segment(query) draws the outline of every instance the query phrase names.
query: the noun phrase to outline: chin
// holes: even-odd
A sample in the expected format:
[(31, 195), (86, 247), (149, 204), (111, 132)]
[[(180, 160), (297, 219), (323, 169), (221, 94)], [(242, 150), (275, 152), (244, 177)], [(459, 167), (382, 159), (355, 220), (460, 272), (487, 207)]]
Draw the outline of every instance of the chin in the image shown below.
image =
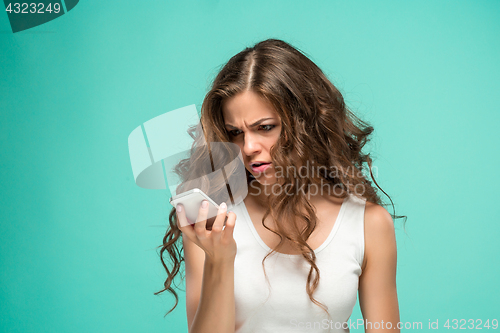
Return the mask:
[(258, 178), (256, 176), (255, 179), (262, 185), (272, 185), (278, 182), (276, 180), (274, 177), (262, 177), (262, 176)]
[(262, 185), (272, 185), (278, 182), (275, 176), (274, 170), (270, 172), (266, 170), (268, 172), (263, 172), (259, 174), (254, 174), (253, 171), (252, 171), (247, 168), (249, 172), (258, 183)]

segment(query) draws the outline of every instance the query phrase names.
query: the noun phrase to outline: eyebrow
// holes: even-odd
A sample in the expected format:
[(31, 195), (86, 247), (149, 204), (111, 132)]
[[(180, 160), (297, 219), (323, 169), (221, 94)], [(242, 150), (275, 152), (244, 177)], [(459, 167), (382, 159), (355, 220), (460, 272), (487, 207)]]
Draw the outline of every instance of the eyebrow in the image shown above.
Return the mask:
[[(271, 118), (267, 117), (269, 118), (263, 118), (259, 120), (248, 126), (249, 127), (253, 127), (258, 125), (264, 121), (269, 119), (273, 120), (275, 118)], [(231, 128), (238, 129), (232, 125), (228, 124), (226, 124), (224, 125)]]

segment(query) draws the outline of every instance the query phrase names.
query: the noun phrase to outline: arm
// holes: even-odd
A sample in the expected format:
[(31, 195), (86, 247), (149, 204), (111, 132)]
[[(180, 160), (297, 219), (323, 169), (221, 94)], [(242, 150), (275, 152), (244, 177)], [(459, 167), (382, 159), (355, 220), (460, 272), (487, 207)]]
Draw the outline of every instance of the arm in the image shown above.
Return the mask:
[[(369, 323), (364, 332), (370, 333), (379, 332), (400, 332), (396, 325), (400, 321), (396, 282), (397, 248), (392, 217), (383, 207), (367, 202), (365, 212), (365, 253), (363, 266), (364, 266), (359, 282), (359, 299), (361, 311), (363, 315), (365, 325), (369, 322), (373, 324), (378, 323), (380, 329), (375, 329), (375, 326), (370, 327)], [(388, 330), (387, 325), (388, 321), (392, 324), (392, 328)]]
[(206, 259), (204, 251), (188, 239), (183, 239), (185, 257), (186, 277), (186, 307), (189, 333), (206, 332), (234, 332), (235, 322), (234, 285), (234, 264), (218, 264)]
[[(207, 333), (213, 332), (222, 333), (234, 333), (235, 323), (234, 282), (234, 260), (236, 252), (236, 244), (233, 238), (233, 233), (236, 216), (233, 212), (227, 214), (226, 228), (222, 231), (222, 226), (226, 216), (225, 209), (219, 211), (211, 230), (206, 230), (206, 222), (208, 210), (200, 209), (196, 224), (180, 227), (183, 234), (183, 242), (186, 273), (186, 305), (189, 333), (196, 333), (200, 332)], [(177, 212), (178, 219), (185, 222), (185, 214), (182, 210)]]

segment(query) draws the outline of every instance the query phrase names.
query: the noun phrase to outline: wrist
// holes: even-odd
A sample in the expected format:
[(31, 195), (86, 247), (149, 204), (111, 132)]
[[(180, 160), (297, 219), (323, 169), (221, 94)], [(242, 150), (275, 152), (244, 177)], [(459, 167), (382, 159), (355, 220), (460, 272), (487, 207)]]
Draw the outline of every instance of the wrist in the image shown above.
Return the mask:
[(219, 260), (209, 256), (210, 255), (205, 255), (205, 269), (213, 269), (219, 271), (223, 270), (222, 271), (230, 269), (234, 269), (234, 258), (227, 259), (223, 259)]

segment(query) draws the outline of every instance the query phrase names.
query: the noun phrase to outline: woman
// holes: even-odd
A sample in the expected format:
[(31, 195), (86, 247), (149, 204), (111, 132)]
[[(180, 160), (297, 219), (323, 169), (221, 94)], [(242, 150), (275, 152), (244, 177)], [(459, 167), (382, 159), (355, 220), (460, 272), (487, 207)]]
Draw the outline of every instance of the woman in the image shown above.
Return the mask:
[[(248, 178), (248, 196), (229, 213), (223, 203), (213, 224), (207, 222), (207, 212), (203, 206), (199, 209), (197, 223), (186, 226), (186, 216), (180, 205), (170, 213), (170, 225), (161, 250), (162, 262), (168, 273), (164, 288), (178, 297), (171, 285), (180, 268), (181, 261), (185, 260), (187, 317), (189, 332), (349, 332), (348, 321), (358, 293), (366, 332), (398, 331), (399, 313), (396, 286), (396, 244), (392, 217), (382, 206), (381, 199), (363, 171), (368, 171), (373, 179), (370, 156), (361, 152), (373, 129), (349, 111), (340, 93), (315, 64), (299, 51), (284, 41), (269, 39), (247, 48), (230, 59), (217, 76), (202, 105), (201, 118), (203, 133), (208, 142), (232, 142), (240, 148)], [(169, 253), (174, 268), (168, 268), (163, 260), (163, 251)], [(182, 233), (183, 256), (177, 242)]]

